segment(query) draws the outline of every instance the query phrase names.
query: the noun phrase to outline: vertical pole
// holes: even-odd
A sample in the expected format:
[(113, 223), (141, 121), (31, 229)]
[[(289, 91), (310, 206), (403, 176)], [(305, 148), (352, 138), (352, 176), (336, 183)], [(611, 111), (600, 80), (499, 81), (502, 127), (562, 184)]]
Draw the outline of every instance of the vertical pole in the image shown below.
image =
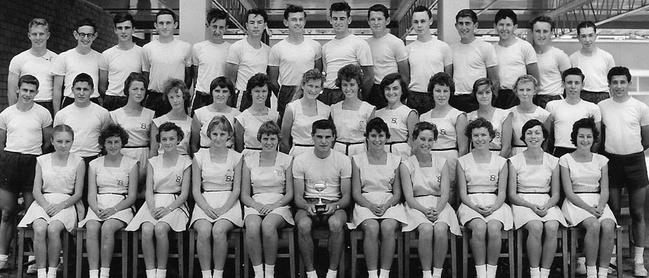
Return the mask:
[(207, 37), (207, 30), (205, 26), (207, 12), (210, 7), (210, 0), (185, 0), (183, 1), (179, 1), (179, 21), (180, 27), (179, 38), (182, 40), (192, 44), (205, 40)]
[(470, 8), (470, 0), (439, 0), (438, 5), (437, 22), (439, 39), (451, 44), (459, 41), (459, 35), (458, 35), (454, 25), (455, 23), (455, 16), (457, 12), (463, 9)]

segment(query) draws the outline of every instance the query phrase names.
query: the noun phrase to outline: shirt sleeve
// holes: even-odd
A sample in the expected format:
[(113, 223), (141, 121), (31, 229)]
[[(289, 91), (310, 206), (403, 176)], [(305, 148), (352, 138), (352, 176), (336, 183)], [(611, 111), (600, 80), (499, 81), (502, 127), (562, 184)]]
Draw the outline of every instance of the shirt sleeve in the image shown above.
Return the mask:
[(606, 53), (606, 59), (608, 70), (609, 70), (614, 67), (615, 67), (615, 63), (614, 58), (610, 53)]
[(565, 155), (564, 155), (559, 158), (559, 165), (564, 167), (569, 168), (568, 161), (568, 157)]
[(52, 118), (48, 110), (44, 109), (42, 109), (39, 115), (39, 116), (41, 120), (41, 127), (43, 128), (52, 125)]
[(66, 66), (65, 64), (66, 56), (65, 52), (59, 55), (55, 61), (50, 72), (54, 75), (64, 76), (66, 72)]
[(596, 123), (597, 122), (601, 122), (602, 118), (601, 116), (601, 112), (599, 106), (596, 106), (596, 105), (592, 108), (592, 112), (591, 112)]
[(268, 66), (279, 66), (280, 60), (280, 55), (279, 51), (280, 43), (279, 43), (275, 45), (270, 49), (270, 50)]
[(235, 43), (231, 45), (229, 51), (228, 50), (227, 62), (232, 64), (239, 65), (241, 61), (242, 48), (241, 45), (243, 44), (239, 43), (235, 42)]
[(561, 50), (557, 49), (556, 54), (557, 63), (559, 67), (559, 70), (562, 72), (570, 68), (571, 67), (571, 63), (570, 59), (566, 53)]
[(103, 70), (106, 71), (109, 69), (109, 65), (108, 61), (107, 56), (100, 53), (100, 54), (97, 55), (98, 62), (98, 66), (99, 70)]
[(142, 54), (142, 70), (148, 72), (150, 71), (150, 50), (147, 44), (143, 47)]
[(442, 50), (443, 60), (444, 66), (448, 66), (453, 64), (453, 58), (452, 51), (449, 45), (445, 43), (444, 43), (441, 48)]
[(339, 164), (340, 170), (340, 178), (343, 179), (347, 178), (351, 178), (352, 167), (351, 166), (351, 162), (350, 158), (346, 156), (341, 153), (340, 158)]
[(200, 61), (199, 62), (198, 54), (200, 50), (198, 44), (194, 44), (192, 48), (192, 65), (197, 66), (198, 66)]
[(362, 66), (374, 66), (372, 57), (371, 50), (368, 43), (364, 40), (360, 39), (358, 39), (356, 48), (356, 53), (358, 61), (361, 67)]
[(55, 114), (53, 125), (55, 126), (66, 123), (65, 122), (65, 120), (66, 114), (65, 116), (65, 111), (59, 111), (59, 112)]
[(393, 51), (397, 62), (401, 62), (407, 60), (408, 58), (408, 54), (406, 50), (405, 45), (402, 40), (396, 39), (394, 43), (393, 44)]
[(485, 43), (482, 48), (481, 48), (486, 67), (489, 68), (489, 67), (493, 67), (498, 65), (498, 62), (495, 49), (493, 45), (489, 43)]
[(315, 41), (313, 41), (313, 45), (315, 56), (315, 60), (322, 58), (322, 48), (319, 42)]
[(8, 110), (6, 109), (0, 113), (0, 129), (5, 130), (6, 132), (7, 128), (7, 122), (6, 115)]
[(192, 63), (192, 49), (191, 44), (187, 43), (188, 42), (183, 42), (183, 51), (185, 52), (184, 59), (184, 63), (185, 67), (191, 67)]
[(641, 116), (640, 120), (640, 124), (641, 126), (645, 126), (649, 125), (649, 106), (648, 106), (645, 104), (638, 101), (640, 106), (640, 111), (639, 111)]
[(19, 75), (21, 74), (21, 69), (23, 66), (25, 62), (25, 59), (22, 58), (22, 54), (21, 56), (20, 54), (13, 57), (10, 62), (8, 70), (9, 72), (14, 74)]
[(304, 170), (303, 165), (306, 163), (300, 163), (301, 161), (301, 159), (296, 159), (296, 160), (293, 166), (292, 171), (293, 177), (299, 179), (304, 179)]
[(522, 50), (523, 57), (526, 65), (537, 63), (537, 56), (535, 51), (532, 45), (526, 41), (522, 41), (523, 45)]

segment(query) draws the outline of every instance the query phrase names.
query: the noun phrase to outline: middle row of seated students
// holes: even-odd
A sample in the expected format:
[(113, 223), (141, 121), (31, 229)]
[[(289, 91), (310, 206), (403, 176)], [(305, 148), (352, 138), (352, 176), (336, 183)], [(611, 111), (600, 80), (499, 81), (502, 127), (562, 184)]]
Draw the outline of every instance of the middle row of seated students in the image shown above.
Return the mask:
[[(364, 248), (369, 277), (388, 277), (395, 248), (394, 239), (398, 230), (419, 232), (418, 250), (424, 277), (441, 277), (443, 264), (448, 245), (448, 232), (461, 236), (460, 223), (472, 232), (470, 242), (478, 277), (495, 277), (502, 230), (525, 228), (529, 234), (526, 245), (531, 277), (548, 277), (556, 244), (558, 226), (581, 226), (586, 228), (586, 263), (591, 272), (598, 258), (600, 276), (608, 271), (608, 263), (612, 252), (615, 218), (606, 204), (608, 197), (607, 158), (589, 151), (593, 142), (599, 138), (594, 119), (581, 119), (573, 126), (571, 137), (578, 150), (559, 159), (543, 151), (541, 147), (549, 134), (540, 121), (532, 119), (523, 125), (521, 134), (527, 148), (507, 161), (489, 149), (495, 132), (491, 123), (483, 118), (472, 120), (465, 129), (464, 135), (471, 139), (472, 151), (459, 158), (456, 173), (449, 169), (449, 160), (431, 151), (439, 137), (437, 126), (427, 122), (417, 123), (412, 131), (414, 155), (404, 158), (386, 151), (384, 146), (391, 136), (388, 125), (378, 117), (366, 123), (364, 135), (368, 150), (350, 157), (331, 149), (338, 132), (333, 122), (323, 119), (313, 122), (311, 133), (315, 146), (294, 158), (278, 151), (280, 128), (272, 121), (263, 123), (256, 134), (262, 149), (243, 155), (227, 147), (234, 130), (225, 116), (216, 116), (207, 126), (211, 146), (198, 151), (192, 159), (178, 151), (185, 134), (180, 127), (170, 122), (160, 124), (156, 138), (163, 153), (149, 159), (147, 165), (145, 202), (134, 217), (131, 208), (135, 201), (138, 173), (137, 161), (122, 155), (121, 151), (130, 138), (121, 126), (112, 124), (102, 130), (98, 142), (107, 154), (90, 162), (88, 181), (88, 213), (78, 226), (86, 226), (90, 277), (108, 277), (115, 231), (124, 228), (128, 231), (141, 230), (147, 277), (165, 277), (169, 245), (168, 233), (185, 231), (188, 225), (198, 233), (198, 253), (202, 277), (222, 277), (227, 251), (227, 233), (236, 227), (246, 226), (245, 238), (256, 277), (273, 277), (277, 250), (278, 229), (294, 224), (298, 231), (298, 242), (308, 277), (315, 277), (311, 231), (313, 225), (327, 225), (330, 231), (330, 260), (327, 277), (336, 277), (339, 258), (343, 252), (345, 223), (364, 232)], [(69, 126), (59, 125), (54, 128), (52, 139), (56, 152), (38, 157), (33, 194), (35, 199), (19, 226), (24, 227), (31, 224), (35, 232), (36, 261), (40, 273), (45, 271), (45, 255), (54, 274), (61, 246), (59, 234), (63, 229), (72, 231), (77, 224), (77, 212), (73, 207), (81, 197), (85, 167), (80, 157), (69, 152), (75, 135)], [(451, 178), (455, 174), (461, 203), (456, 214), (452, 206), (455, 197), (450, 194)], [(567, 198), (561, 209), (557, 206), (562, 182)], [(191, 215), (186, 204), (190, 191), (195, 202)], [(318, 214), (317, 199), (325, 199), (325, 210)], [(292, 200), (297, 210), (294, 221), (290, 207)], [(354, 203), (351, 218), (344, 211)], [(320, 191), (315, 184), (324, 184)]]

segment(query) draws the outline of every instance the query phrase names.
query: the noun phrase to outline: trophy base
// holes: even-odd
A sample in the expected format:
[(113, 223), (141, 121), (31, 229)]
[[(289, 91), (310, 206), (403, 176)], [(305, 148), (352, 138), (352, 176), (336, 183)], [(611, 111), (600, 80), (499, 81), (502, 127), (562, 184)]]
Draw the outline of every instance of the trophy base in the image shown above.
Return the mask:
[(320, 214), (324, 214), (322, 213), (326, 212), (326, 205), (324, 204), (316, 204), (315, 207), (316, 213)]

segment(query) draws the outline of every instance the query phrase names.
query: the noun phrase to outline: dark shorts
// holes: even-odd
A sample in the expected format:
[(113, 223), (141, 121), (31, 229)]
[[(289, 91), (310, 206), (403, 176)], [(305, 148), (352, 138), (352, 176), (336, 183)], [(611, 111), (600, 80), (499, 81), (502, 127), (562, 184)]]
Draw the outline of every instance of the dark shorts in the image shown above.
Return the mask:
[(32, 192), (33, 186), (36, 163), (36, 155), (25, 154), (5, 151), (0, 151), (0, 187), (13, 193), (26, 192)]
[[(328, 220), (331, 215), (319, 215), (321, 214), (315, 215), (309, 215), (307, 212), (306, 216), (310, 218), (312, 221), (312, 226), (315, 227), (329, 227)], [(305, 198), (305, 201), (310, 204), (316, 204), (318, 201), (318, 199), (313, 199)], [(323, 198), (323, 203), (326, 204), (330, 203), (335, 201), (324, 200)]]
[(577, 149), (573, 148), (557, 147), (554, 147), (554, 149), (552, 153), (555, 157), (559, 158), (564, 155), (570, 153), (574, 152)]
[(414, 109), (421, 115), (434, 108), (435, 105), (432, 94), (425, 92), (420, 92), (410, 91), (406, 101), (406, 105), (412, 109)]
[(508, 109), (513, 107), (519, 104), (520, 102), (519, 100), (511, 89), (500, 89), (498, 93), (498, 95), (494, 104), (494, 108), (495, 107), (503, 109)]
[(124, 106), (127, 103), (128, 99), (126, 96), (119, 96), (105, 95), (103, 99), (103, 107), (109, 111), (113, 111)]
[(584, 100), (593, 103), (597, 104), (601, 101), (610, 98), (610, 96), (609, 92), (595, 92), (584, 90), (583, 89), (580, 93), (580, 97)]
[(51, 100), (47, 101), (35, 101), (35, 103), (45, 108), (49, 111), (51, 116), (54, 117), (53, 109), (53, 105)]
[(646, 187), (649, 183), (649, 179), (647, 175), (647, 169), (644, 152), (633, 153), (635, 154), (621, 155), (606, 153), (603, 154), (609, 159), (608, 165), (609, 183), (610, 188), (618, 188), (625, 187), (629, 189), (636, 189)]
[(454, 94), (450, 97), (449, 103), (451, 106), (461, 111), (468, 113), (472, 111), (474, 111), (478, 109), (478, 104), (476, 98), (474, 97), (470, 94), (462, 94), (458, 95)]
[(277, 111), (279, 112), (280, 118), (280, 124), (281, 122), (281, 118), (283, 117), (287, 104), (290, 103), (293, 97), (297, 91), (299, 87), (297, 86), (281, 86), (278, 94), (277, 101)]
[(211, 104), (213, 103), (213, 99), (212, 94), (199, 91), (195, 91), (195, 94), (193, 99), (191, 111), (190, 116), (193, 116), (195, 110)]
[(547, 103), (554, 100), (559, 100), (563, 98), (559, 95), (535, 95), (533, 98), (533, 103), (545, 109)]
[(343, 100), (344, 96), (341, 90), (339, 89), (332, 89), (324, 88), (322, 93), (319, 95), (317, 99), (327, 105), (332, 105)]
[(155, 112), (154, 117), (159, 117), (167, 113), (172, 109), (168, 102), (164, 97), (163, 99), (163, 94), (157, 91), (149, 90), (144, 101), (143, 102), (143, 106), (152, 110)]
[[(240, 109), (241, 113), (242, 112), (248, 108), (251, 107), (252, 103), (252, 96), (246, 93), (246, 91), (241, 91), (243, 92), (239, 92), (239, 94), (242, 94)], [(266, 107), (270, 108), (271, 106), (270, 102), (270, 98), (269, 96), (266, 100), (265, 105)], [(271, 94), (270, 90), (268, 93)]]
[(385, 99), (384, 92), (379, 84), (374, 84), (371, 90), (369, 95), (364, 97), (364, 100), (371, 104), (375, 106), (377, 110), (383, 108), (387, 106), (387, 100)]
[[(62, 109), (71, 104), (74, 103), (74, 98), (72, 97), (66, 97), (68, 96), (64, 97), (63, 98), (60, 109)], [(94, 103), (99, 105), (99, 98), (97, 97), (95, 98), (90, 98), (90, 101)]]

